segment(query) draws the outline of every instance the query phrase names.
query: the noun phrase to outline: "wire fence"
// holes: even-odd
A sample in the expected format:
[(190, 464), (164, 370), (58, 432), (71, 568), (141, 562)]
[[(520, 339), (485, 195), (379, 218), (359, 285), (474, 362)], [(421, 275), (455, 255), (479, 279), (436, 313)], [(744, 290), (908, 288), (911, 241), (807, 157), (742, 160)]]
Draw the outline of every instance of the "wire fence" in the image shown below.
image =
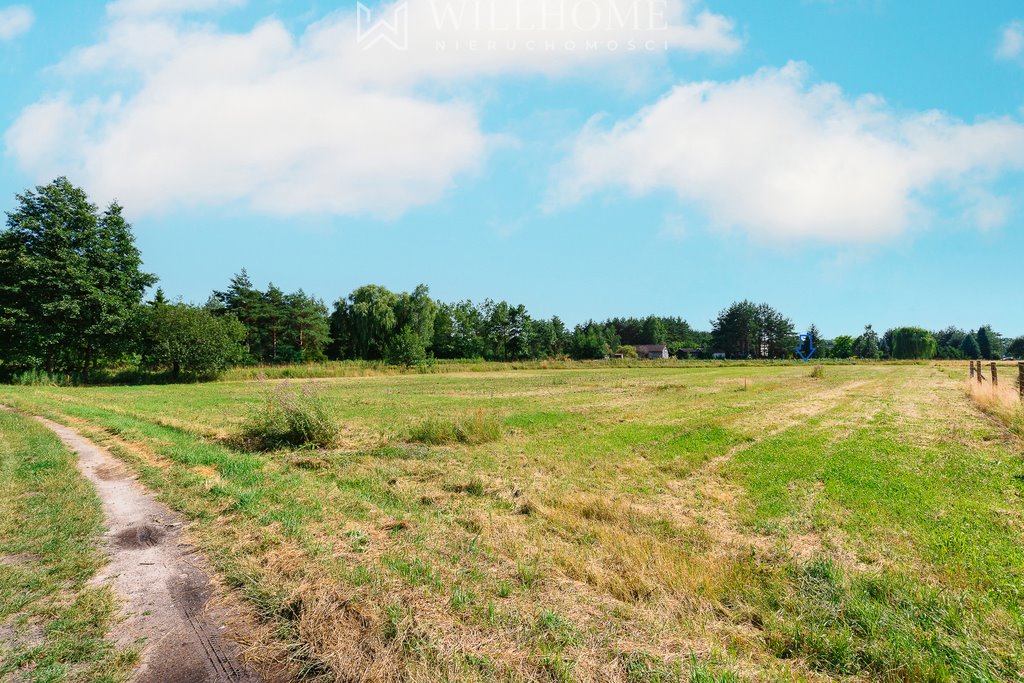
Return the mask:
[[(970, 361), (970, 378), (977, 381), (980, 384), (984, 384), (988, 380), (994, 389), (999, 386), (999, 365), (994, 362), (989, 363), (989, 377), (985, 378), (984, 363), (980, 361)], [(1024, 362), (1019, 362), (1017, 368), (1018, 372), (1018, 376), (1015, 381), (1018, 395), (1023, 402), (1024, 400)]]

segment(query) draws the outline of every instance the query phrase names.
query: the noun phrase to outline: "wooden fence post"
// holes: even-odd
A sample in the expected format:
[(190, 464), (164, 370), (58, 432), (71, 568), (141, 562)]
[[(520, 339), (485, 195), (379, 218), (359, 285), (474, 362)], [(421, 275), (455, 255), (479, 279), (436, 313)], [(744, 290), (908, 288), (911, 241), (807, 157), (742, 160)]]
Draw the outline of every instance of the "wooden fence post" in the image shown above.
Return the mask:
[(1024, 362), (1018, 364), (1019, 373), (1018, 384), (1021, 400), (1024, 400)]
[(977, 362), (977, 380), (979, 384), (983, 383), (984, 379), (982, 372), (982, 363), (979, 359)]
[(998, 387), (998, 375), (997, 366), (996, 362), (990, 362), (991, 374), (991, 379), (993, 387)]
[(970, 373), (969, 377), (972, 381), (975, 377), (975, 367), (974, 362), (972, 359), (970, 362)]

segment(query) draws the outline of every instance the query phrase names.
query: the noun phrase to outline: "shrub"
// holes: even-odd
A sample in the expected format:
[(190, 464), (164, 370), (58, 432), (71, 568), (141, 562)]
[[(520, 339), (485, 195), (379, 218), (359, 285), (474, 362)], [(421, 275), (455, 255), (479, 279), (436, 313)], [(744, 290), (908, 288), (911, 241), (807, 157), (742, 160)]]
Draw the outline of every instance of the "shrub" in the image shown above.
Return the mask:
[(197, 378), (214, 378), (242, 358), (242, 344), (246, 335), (246, 328), (232, 315), (218, 316), (203, 308), (181, 303), (162, 303), (152, 307), (146, 314), (143, 337), (142, 365), (147, 368), (168, 370), (172, 379), (178, 379), (183, 376)]
[(621, 345), (616, 348), (616, 353), (623, 355), (627, 359), (637, 359), (638, 355), (635, 346), (629, 345)]
[(433, 445), (442, 445), (460, 443), (473, 445), (500, 440), (502, 430), (499, 421), (492, 415), (486, 413), (480, 408), (471, 415), (452, 418), (431, 417), (412, 428), (409, 437), (411, 441)]
[(265, 382), (263, 399), (251, 413), (243, 427), (243, 440), (249, 446), (264, 450), (271, 450), (284, 447), (331, 447), (337, 442), (339, 427), (331, 415), (328, 401), (320, 390), (312, 383), (293, 388), (287, 381), (274, 385)]
[(421, 337), (413, 331), (411, 327), (405, 326), (389, 343), (387, 351), (387, 359), (390, 364), (406, 367), (421, 366), (426, 360), (425, 346)]
[(14, 375), (11, 379), (11, 383), (15, 385), (30, 386), (62, 386), (71, 385), (70, 376), (64, 376), (52, 375), (44, 370), (38, 369), (30, 369)]
[(824, 366), (820, 365), (815, 365), (810, 373), (810, 377), (819, 379), (823, 379), (826, 375)]

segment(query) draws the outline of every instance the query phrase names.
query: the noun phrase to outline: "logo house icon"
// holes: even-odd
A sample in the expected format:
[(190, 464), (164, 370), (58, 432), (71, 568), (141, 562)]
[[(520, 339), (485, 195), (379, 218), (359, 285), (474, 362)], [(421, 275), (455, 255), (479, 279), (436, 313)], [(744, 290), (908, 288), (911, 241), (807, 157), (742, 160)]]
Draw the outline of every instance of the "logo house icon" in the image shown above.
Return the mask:
[(384, 17), (374, 20), (374, 10), (358, 1), (357, 6), (357, 43), (364, 50), (368, 50), (382, 42), (397, 50), (403, 51), (408, 50), (409, 42), (409, 9), (406, 2), (399, 2), (390, 7), (390, 17)]

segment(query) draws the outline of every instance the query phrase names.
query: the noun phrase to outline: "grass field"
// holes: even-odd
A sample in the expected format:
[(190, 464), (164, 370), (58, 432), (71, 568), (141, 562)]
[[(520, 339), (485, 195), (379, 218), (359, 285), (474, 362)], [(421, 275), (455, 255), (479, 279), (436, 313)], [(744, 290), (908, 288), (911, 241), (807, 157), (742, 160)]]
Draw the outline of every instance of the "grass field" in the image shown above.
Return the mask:
[[(259, 382), (231, 381), (203, 385), (93, 388), (8, 387), (0, 390), (0, 402), (73, 425), (127, 461), (166, 502), (197, 521), (190, 533), (225, 580), (259, 614), (264, 627), (247, 636), (250, 656), (257, 661), (287, 661), (302, 676), (322, 680), (639, 681), (795, 680), (1008, 681), (1024, 677), (1024, 463), (1020, 438), (974, 405), (965, 391), (965, 366), (829, 365), (819, 378), (806, 366), (565, 369), (366, 376), (316, 380), (343, 432), (339, 446), (330, 450), (247, 452), (237, 437), (247, 416), (261, 400)], [(35, 451), (20, 445), (5, 467), (16, 468)]]

